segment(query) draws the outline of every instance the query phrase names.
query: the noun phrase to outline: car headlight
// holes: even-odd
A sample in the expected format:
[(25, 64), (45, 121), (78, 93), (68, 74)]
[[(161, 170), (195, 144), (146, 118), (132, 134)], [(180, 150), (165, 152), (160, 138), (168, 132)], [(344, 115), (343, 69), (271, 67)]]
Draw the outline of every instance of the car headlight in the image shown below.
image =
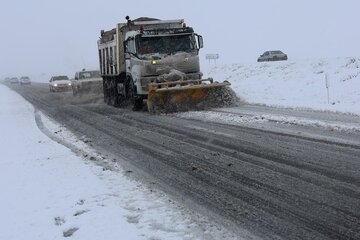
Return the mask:
[(57, 85), (59, 84), (54, 84), (55, 87), (59, 86)]
[(68, 83), (69, 86), (71, 86), (71, 83)]

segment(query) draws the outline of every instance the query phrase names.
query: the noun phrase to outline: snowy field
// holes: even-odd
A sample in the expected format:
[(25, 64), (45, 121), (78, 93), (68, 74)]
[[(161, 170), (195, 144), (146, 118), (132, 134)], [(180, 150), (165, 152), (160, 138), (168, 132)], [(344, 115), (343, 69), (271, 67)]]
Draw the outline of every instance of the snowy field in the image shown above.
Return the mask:
[[(347, 58), (301, 60), (295, 61), (291, 60), (287, 61), (246, 64), (236, 64), (220, 66), (214, 66), (213, 62), (211, 68), (208, 63), (204, 63), (204, 74), (212, 77), (218, 81), (228, 80), (239, 97), (245, 102), (275, 106), (311, 109), (360, 114), (360, 57), (349, 57)], [(325, 76), (327, 74), (329, 90), (329, 103), (328, 100)]]
[[(4, 86), (0, 84), (0, 149), (1, 153), (0, 168), (0, 187), (1, 191), (0, 206), (0, 239), (9, 240), (37, 239), (63, 239), (67, 237), (86, 240), (97, 239), (150, 239), (154, 240), (169, 239), (232, 239), (236, 238), (209, 220), (188, 210), (162, 193), (129, 179), (126, 175), (127, 171), (118, 166), (116, 171), (109, 171), (105, 168), (96, 165), (94, 159), (102, 157), (95, 152), (61, 126), (34, 110), (33, 106), (27, 102), (21, 97)], [(71, 146), (72, 150), (56, 142), (66, 141), (65, 145)]]

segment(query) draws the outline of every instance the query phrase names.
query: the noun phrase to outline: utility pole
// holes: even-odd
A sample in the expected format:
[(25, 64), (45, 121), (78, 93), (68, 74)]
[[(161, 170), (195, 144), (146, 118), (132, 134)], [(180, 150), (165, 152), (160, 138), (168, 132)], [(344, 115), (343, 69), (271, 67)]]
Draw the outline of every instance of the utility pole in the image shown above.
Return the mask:
[(328, 104), (330, 104), (329, 95), (330, 82), (329, 81), (328, 75), (326, 72), (325, 77), (325, 84), (327, 91), (327, 100)]

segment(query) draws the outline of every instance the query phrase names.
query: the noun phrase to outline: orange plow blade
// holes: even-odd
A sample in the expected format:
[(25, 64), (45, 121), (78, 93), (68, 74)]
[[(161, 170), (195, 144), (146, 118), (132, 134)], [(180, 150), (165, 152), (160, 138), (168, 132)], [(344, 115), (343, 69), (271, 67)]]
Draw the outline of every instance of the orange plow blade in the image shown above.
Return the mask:
[(234, 103), (236, 99), (236, 95), (229, 87), (230, 83), (226, 81), (221, 83), (215, 82), (211, 79), (178, 81), (174, 82), (154, 83), (149, 84), (149, 90), (147, 102), (148, 111), (152, 113), (167, 113), (184, 111), (195, 110), (202, 110), (213, 107), (221, 107), (230, 105)]

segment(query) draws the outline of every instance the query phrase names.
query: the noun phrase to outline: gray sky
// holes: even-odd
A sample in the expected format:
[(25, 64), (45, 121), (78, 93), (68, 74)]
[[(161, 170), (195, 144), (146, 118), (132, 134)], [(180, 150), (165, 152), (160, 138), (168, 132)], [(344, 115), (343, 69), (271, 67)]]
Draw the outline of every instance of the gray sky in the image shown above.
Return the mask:
[(200, 56), (205, 65), (204, 57), (206, 53), (220, 53), (220, 63), (246, 63), (255, 62), (257, 57), (266, 50), (279, 49), (287, 53), (291, 59), (355, 56), (360, 56), (360, 0), (228, 0), (205, 1), (187, 0), (178, 1), (162, 0), (139, 0), (135, 1), (109, 0), (0, 0), (0, 77), (27, 75), (35, 76), (44, 73), (51, 75), (62, 74), (67, 74), (72, 77), (74, 72), (84, 67), (94, 69), (98, 69), (97, 47), (96, 43), (101, 29), (109, 30), (114, 27), (116, 23), (123, 22), (127, 14), (133, 19), (142, 16), (146, 16), (164, 19), (175, 19), (184, 18), (188, 26), (194, 27), (195, 31), (204, 36), (205, 46)]

